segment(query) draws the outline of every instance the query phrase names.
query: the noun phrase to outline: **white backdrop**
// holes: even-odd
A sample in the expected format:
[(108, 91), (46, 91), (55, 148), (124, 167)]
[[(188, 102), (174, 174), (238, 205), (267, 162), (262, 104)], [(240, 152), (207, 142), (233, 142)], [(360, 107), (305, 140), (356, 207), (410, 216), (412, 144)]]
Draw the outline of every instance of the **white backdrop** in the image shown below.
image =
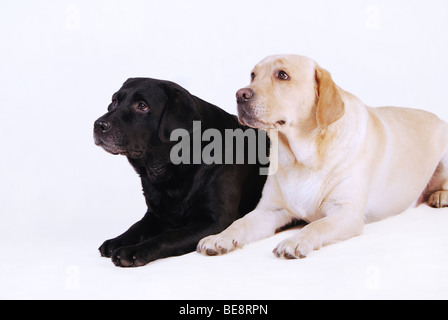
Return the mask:
[[(337, 249), (325, 248), (303, 261), (277, 261), (270, 252), (280, 238), (263, 241), (226, 257), (207, 258), (194, 254), (162, 260), (137, 270), (118, 270), (109, 260), (100, 258), (96, 250), (103, 241), (119, 234), (144, 214), (145, 206), (139, 179), (125, 158), (108, 154), (93, 144), (92, 132), (94, 120), (104, 113), (112, 95), (128, 77), (142, 76), (166, 79), (179, 83), (192, 93), (231, 112), (236, 113), (235, 90), (248, 84), (250, 71), (255, 63), (271, 53), (294, 53), (307, 55), (331, 72), (335, 82), (371, 106), (390, 105), (417, 107), (431, 111), (448, 121), (446, 92), (448, 81), (448, 4), (445, 0), (375, 0), (299, 1), (295, 0), (161, 1), (24, 1), (2, 0), (0, 4), (0, 201), (0, 248), (4, 258), (0, 266), (0, 298), (264, 298), (375, 297), (448, 297), (447, 283), (432, 269), (433, 279), (423, 278), (411, 288), (403, 286), (406, 280), (397, 281), (395, 275), (427, 273), (429, 267), (442, 270), (448, 268), (448, 236), (441, 226), (447, 221), (448, 209), (435, 212), (425, 207), (368, 227), (366, 236), (333, 246), (340, 249), (341, 256), (334, 261)], [(409, 269), (410, 261), (397, 257), (397, 250), (409, 250), (415, 240), (431, 253), (426, 264)], [(358, 265), (352, 262), (367, 253), (378, 238), (380, 233), (389, 263)], [(384, 275), (376, 291), (368, 291), (365, 283), (371, 275)], [(429, 239), (416, 239), (411, 230), (418, 230), (423, 220), (427, 224)], [(406, 273), (393, 269), (394, 259), (409, 266)], [(336, 274), (321, 273), (316, 266), (320, 260)], [(230, 268), (233, 281), (214, 280)], [(352, 255), (349, 247), (365, 241), (357, 256)], [(342, 272), (345, 263), (360, 272)], [(399, 228), (400, 235), (396, 234), (396, 226), (401, 226), (402, 218), (409, 229)], [(287, 271), (300, 270), (301, 276), (291, 277)], [(303, 279), (308, 279), (302, 290), (296, 290)], [(124, 287), (134, 287), (132, 292), (122, 293)], [(336, 267), (329, 267), (326, 255)], [(287, 286), (288, 281), (293, 281), (295, 289)], [(317, 284), (311, 279), (325, 279)], [(396, 246), (390, 249), (388, 239)]]

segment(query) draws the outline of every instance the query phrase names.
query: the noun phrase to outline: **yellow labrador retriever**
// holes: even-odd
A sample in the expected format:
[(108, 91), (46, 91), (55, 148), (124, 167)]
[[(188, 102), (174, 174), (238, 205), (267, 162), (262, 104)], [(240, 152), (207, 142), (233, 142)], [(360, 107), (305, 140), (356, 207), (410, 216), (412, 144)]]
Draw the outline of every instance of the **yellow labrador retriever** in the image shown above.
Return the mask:
[(393, 107), (373, 108), (366, 106), (355, 96), (336, 86), (328, 72), (311, 59), (295, 55), (269, 56), (254, 67), (251, 77), (251, 84), (237, 92), (239, 120), (250, 126), (267, 130), (278, 129), (278, 142), (274, 138), (272, 143), (278, 144), (278, 169), (276, 173), (268, 177), (260, 202), (255, 210), (235, 222), (222, 233), (204, 238), (198, 243), (198, 251), (210, 255), (222, 254), (248, 243), (274, 234), (277, 229), (297, 219), (303, 220), (309, 223), (293, 236), (280, 243), (273, 251), (278, 257), (297, 258), (306, 256), (313, 250), (325, 245), (361, 234), (365, 223), (379, 220), (403, 211), (411, 206), (426, 200), (434, 207), (448, 206), (448, 125), (431, 113), (419, 110)]

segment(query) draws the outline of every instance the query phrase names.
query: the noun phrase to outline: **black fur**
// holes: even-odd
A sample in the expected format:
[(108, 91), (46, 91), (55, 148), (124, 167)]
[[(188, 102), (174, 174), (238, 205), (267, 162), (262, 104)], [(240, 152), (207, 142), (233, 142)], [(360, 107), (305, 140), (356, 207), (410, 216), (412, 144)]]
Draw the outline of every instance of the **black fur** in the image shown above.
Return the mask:
[(148, 210), (143, 218), (118, 237), (104, 242), (99, 249), (102, 256), (111, 257), (114, 264), (123, 267), (132, 267), (141, 266), (160, 258), (181, 255), (195, 250), (198, 241), (207, 235), (219, 233), (236, 220), (255, 208), (259, 200), (266, 177), (259, 174), (260, 164), (184, 164), (174, 165), (170, 160), (170, 149), (177, 143), (169, 140), (171, 131), (177, 128), (182, 128), (192, 132), (193, 120), (201, 120), (201, 131), (211, 128), (218, 129), (223, 135), (225, 129), (248, 128), (239, 124), (236, 117), (190, 94), (187, 90), (172, 82), (145, 78), (134, 78), (126, 81), (118, 92), (114, 94), (107, 113), (96, 121), (94, 125), (95, 143), (111, 153), (125, 155), (140, 177)]

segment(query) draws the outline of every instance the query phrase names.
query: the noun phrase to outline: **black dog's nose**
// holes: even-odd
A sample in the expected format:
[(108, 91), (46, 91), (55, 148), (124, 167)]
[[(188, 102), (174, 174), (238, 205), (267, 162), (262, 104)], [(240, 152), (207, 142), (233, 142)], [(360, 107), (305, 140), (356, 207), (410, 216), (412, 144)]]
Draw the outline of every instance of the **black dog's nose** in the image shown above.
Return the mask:
[(236, 94), (237, 102), (240, 103), (244, 103), (250, 100), (254, 97), (254, 91), (248, 88), (243, 88), (239, 90), (238, 90)]
[(94, 124), (94, 125), (95, 130), (98, 130), (104, 133), (109, 131), (111, 127), (111, 123), (106, 121), (97, 120)]

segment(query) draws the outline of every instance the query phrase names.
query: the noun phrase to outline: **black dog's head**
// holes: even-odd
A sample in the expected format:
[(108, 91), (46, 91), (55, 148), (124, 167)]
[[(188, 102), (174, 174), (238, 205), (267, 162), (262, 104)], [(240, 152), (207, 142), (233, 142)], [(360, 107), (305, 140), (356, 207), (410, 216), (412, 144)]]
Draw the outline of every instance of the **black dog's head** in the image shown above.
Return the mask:
[(102, 147), (109, 153), (126, 155), (129, 159), (147, 159), (154, 152), (153, 148), (158, 148), (162, 145), (172, 144), (169, 139), (172, 130), (180, 127), (190, 131), (193, 120), (200, 120), (193, 97), (183, 88), (173, 82), (144, 78), (131, 78), (126, 81), (119, 91), (112, 96), (112, 101), (108, 107), (108, 112), (94, 122), (94, 138), (95, 144)]

